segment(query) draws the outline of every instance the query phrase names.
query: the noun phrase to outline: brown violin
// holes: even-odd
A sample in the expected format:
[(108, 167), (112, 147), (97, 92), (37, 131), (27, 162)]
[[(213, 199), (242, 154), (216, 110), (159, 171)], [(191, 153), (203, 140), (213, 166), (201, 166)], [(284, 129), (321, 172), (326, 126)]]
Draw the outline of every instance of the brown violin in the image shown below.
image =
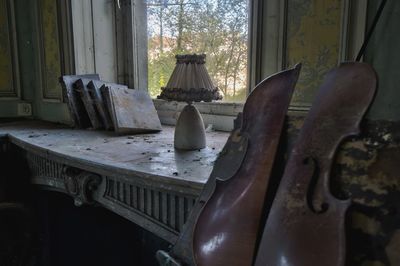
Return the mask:
[[(231, 155), (224, 155), (222, 151), (222, 158), (216, 161), (207, 193), (200, 198), (204, 205), (195, 224), (193, 235), (193, 254), (196, 265), (204, 265), (208, 266), (217, 265), (240, 265), (240, 266), (252, 264), (264, 201), (270, 175), (289, 103), (300, 72), (300, 64), (294, 68), (281, 72), (268, 78), (259, 84), (249, 96), (244, 106), (240, 128), (232, 132), (224, 150)], [(231, 159), (241, 153), (245, 155), (239, 160)], [(231, 173), (228, 168), (233, 168), (236, 172)]]
[(360, 122), (375, 94), (377, 83), (377, 77), (372, 67), (367, 64), (351, 62), (342, 64), (328, 73), (308, 114), (293, 149), (267, 219), (255, 263), (256, 266), (312, 266), (316, 265), (333, 266), (345, 265), (345, 214), (350, 204), (349, 200), (339, 200), (330, 193), (329, 182), (330, 172), (337, 147), (348, 136), (358, 134)]

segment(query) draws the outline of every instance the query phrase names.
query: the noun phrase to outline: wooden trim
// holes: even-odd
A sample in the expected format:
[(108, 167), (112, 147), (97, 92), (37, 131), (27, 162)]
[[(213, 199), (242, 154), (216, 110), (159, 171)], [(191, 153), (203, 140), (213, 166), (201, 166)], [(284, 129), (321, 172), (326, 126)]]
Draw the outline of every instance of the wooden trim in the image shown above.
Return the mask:
[[(45, 35), (43, 25), (42, 0), (38, 0), (36, 6), (37, 21), (38, 31), (38, 36), (37, 38), (39, 54), (39, 81), (41, 93), (41, 99), (43, 102), (60, 103), (62, 102), (62, 96), (61, 87), (58, 87), (58, 82), (52, 90), (48, 91), (49, 88), (47, 83), (46, 72), (46, 60), (45, 41), (44, 42)], [(58, 18), (60, 14), (56, 13), (57, 41), (57, 48), (59, 55), (59, 63), (60, 71), (59, 75), (61, 75), (62, 67), (61, 63), (62, 59), (62, 52), (60, 44), (59, 20)], [(56, 1), (56, 8), (58, 11), (57, 2)], [(58, 79), (58, 76), (53, 78)]]
[(127, 75), (125, 70), (126, 68), (126, 61), (127, 59), (124, 52), (127, 48), (126, 37), (127, 32), (124, 28), (126, 18), (125, 20), (126, 5), (128, 4), (124, 1), (120, 4), (120, 8), (115, 8), (115, 23), (116, 27), (115, 31), (116, 39), (116, 45), (117, 49), (116, 53), (117, 59), (117, 83), (123, 84), (127, 84)]
[[(134, 50), (135, 60), (133, 65), (134, 67), (134, 79), (135, 79), (133, 88), (142, 89), (147, 90), (148, 86), (147, 79), (147, 66), (148, 62), (147, 51), (147, 9), (145, 0), (134, 0), (135, 2), (132, 9), (133, 14), (133, 36)], [(131, 86), (130, 82), (128, 85)]]
[(260, 81), (268, 76), (273, 74), (282, 70), (286, 67), (286, 42), (287, 30), (286, 26), (287, 8), (287, 0), (279, 1), (267, 1), (267, 4), (265, 8), (265, 15), (263, 23), (264, 32), (265, 36), (262, 48), (262, 76)]
[(14, 97), (15, 97), (19, 99), (21, 98), (20, 77), (19, 67), (18, 48), (16, 28), (15, 15), (14, 1), (12, 0), (7, 0), (8, 4), (9, 12), (11, 15), (9, 19), (10, 27), (11, 43), (12, 55), (13, 73), (13, 77), (14, 93), (15, 91)]
[(363, 0), (344, 0), (342, 3), (342, 14), (341, 37), (341, 44), (339, 50), (339, 63), (345, 61), (354, 61), (360, 48), (361, 48), (365, 36), (367, 20), (367, 1)]
[(75, 66), (74, 47), (72, 25), (72, 13), (71, 1), (61, 0), (57, 0), (58, 16), (58, 21), (60, 36), (60, 43), (62, 75), (71, 75), (75, 74)]
[(262, 35), (262, 31), (261, 24), (257, 18), (262, 17), (262, 11), (263, 1), (257, 1), (249, 1), (249, 12), (250, 10), (249, 19), (249, 33), (248, 56), (248, 82), (249, 86), (248, 91), (250, 92), (251, 90), (256, 84), (260, 79), (261, 74), (259, 72), (260, 68), (261, 70), (260, 63), (261, 63), (257, 55), (260, 54), (261, 46), (261, 40), (260, 36)]
[(129, 88), (147, 90), (148, 85), (147, 80), (147, 70), (148, 66), (147, 57), (147, 10), (145, 0), (123, 0), (121, 3), (121, 10), (117, 10), (117, 27), (116, 32), (119, 45), (118, 64), (119, 80), (128, 85)]
[[(132, 88), (147, 89), (147, 24), (146, 5), (144, 0), (125, 0), (121, 1), (121, 6), (119, 9), (115, 1), (92, 1), (71, 0), (72, 18), (75, 61), (76, 74), (99, 73), (102, 79), (125, 84)], [(103, 8), (106, 3), (109, 6), (107, 16), (104, 16), (104, 12)], [(103, 54), (105, 50), (107, 53)]]
[(94, 56), (95, 69), (102, 79), (113, 82), (117, 82), (118, 73), (117, 72), (117, 53), (116, 24), (115, 13), (116, 5), (116, 1), (100, 0), (92, 1), (92, 10), (93, 32)]
[(287, 0), (259, 0), (255, 1), (250, 1), (250, 16), (249, 31), (250, 35), (249, 54), (250, 63), (248, 76), (250, 88), (254, 88), (256, 84), (272, 74), (282, 70), (286, 65), (286, 57), (285, 53), (287, 29), (286, 27), (287, 5)]
[(13, 100), (20, 99), (21, 96), (20, 85), (19, 60), (18, 55), (18, 48), (16, 32), (15, 14), (14, 1), (12, 0), (3, 0), (6, 7), (8, 32), (11, 51), (10, 52), (12, 68), (12, 91), (6, 92), (0, 92), (0, 100)]
[(85, 1), (79, 0), (71, 0), (71, 12), (73, 45), (75, 68), (75, 74), (87, 74), (96, 72), (95, 64), (94, 49), (93, 29), (92, 8), (92, 0)]

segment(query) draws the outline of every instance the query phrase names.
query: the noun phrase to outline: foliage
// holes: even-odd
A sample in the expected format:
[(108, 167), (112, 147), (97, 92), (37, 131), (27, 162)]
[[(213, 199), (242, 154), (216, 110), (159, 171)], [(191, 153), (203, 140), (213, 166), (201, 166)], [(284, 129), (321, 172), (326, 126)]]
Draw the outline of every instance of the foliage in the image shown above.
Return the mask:
[(149, 90), (152, 96), (159, 95), (160, 87), (166, 85), (175, 65), (175, 54), (196, 53), (206, 53), (207, 68), (210, 75), (223, 94), (226, 101), (243, 101), (246, 95), (247, 81), (247, 51), (248, 29), (248, 4), (246, 0), (154, 0), (148, 2), (148, 11), (149, 23), (148, 27), (149, 75)]

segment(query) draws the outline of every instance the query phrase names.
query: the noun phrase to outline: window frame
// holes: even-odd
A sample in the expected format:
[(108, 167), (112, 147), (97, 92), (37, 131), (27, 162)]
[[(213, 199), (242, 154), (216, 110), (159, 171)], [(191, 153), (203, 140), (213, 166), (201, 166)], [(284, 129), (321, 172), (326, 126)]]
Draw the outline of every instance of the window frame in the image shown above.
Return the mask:
[[(287, 10), (288, 0), (249, 0), (249, 6), (248, 74), (247, 96), (253, 87), (265, 78), (287, 67), (286, 58)], [(130, 88), (147, 89), (147, 9), (145, 0), (119, 0), (121, 9), (115, 8), (117, 48), (118, 52), (117, 56), (118, 76), (117, 82), (127, 84)], [(338, 62), (352, 59), (364, 36), (366, 20), (366, 5), (364, 0), (344, 0), (342, 7), (342, 30)], [(72, 23), (73, 27), (75, 69), (77, 74), (95, 72), (95, 67), (93, 61), (93, 52), (90, 48), (96, 45), (81, 34), (86, 31), (81, 27), (87, 27), (87, 17), (91, 15), (92, 1), (88, 4), (80, 0), (71, 0), (72, 13), (76, 10), (85, 16), (73, 16)], [(244, 102), (212, 102), (210, 103), (195, 103), (202, 114), (206, 126), (211, 123), (214, 129), (230, 131), (233, 127), (233, 120), (242, 109)], [(154, 99), (155, 105), (162, 123), (174, 125), (184, 104)], [(302, 107), (290, 106), (289, 111), (307, 112), (310, 107)], [(118, 6), (118, 1), (114, 0), (114, 6)]]
[[(246, 98), (257, 84), (265, 78), (281, 70), (285, 64), (284, 59), (285, 41), (284, 43), (285, 29), (285, 18), (287, 1), (277, 0), (259, 0), (253, 1), (249, 0), (249, 13), (248, 30), (249, 34), (248, 43), (247, 91)], [(216, 102), (202, 103), (194, 103), (201, 113), (206, 126), (211, 125), (214, 130), (230, 131), (233, 127), (233, 121), (236, 117), (238, 113), (242, 111), (245, 102)], [(153, 99), (155, 105), (162, 123), (171, 125), (175, 125), (180, 112), (184, 106), (184, 103), (168, 102), (163, 100)]]

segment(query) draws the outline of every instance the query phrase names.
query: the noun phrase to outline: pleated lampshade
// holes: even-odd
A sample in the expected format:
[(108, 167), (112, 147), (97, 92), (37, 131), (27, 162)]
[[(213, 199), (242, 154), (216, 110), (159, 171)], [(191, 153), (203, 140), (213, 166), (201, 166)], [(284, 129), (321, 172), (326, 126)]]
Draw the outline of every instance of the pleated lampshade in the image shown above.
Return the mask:
[(161, 88), (161, 93), (157, 98), (172, 101), (178, 101), (191, 103), (192, 102), (198, 102), (202, 101), (209, 102), (213, 100), (218, 100), (222, 99), (218, 87), (215, 87), (206, 69), (205, 64), (206, 55), (204, 54), (196, 55), (198, 54), (187, 54), (185, 55), (176, 55), (176, 60), (177, 60), (175, 68), (166, 86)]

